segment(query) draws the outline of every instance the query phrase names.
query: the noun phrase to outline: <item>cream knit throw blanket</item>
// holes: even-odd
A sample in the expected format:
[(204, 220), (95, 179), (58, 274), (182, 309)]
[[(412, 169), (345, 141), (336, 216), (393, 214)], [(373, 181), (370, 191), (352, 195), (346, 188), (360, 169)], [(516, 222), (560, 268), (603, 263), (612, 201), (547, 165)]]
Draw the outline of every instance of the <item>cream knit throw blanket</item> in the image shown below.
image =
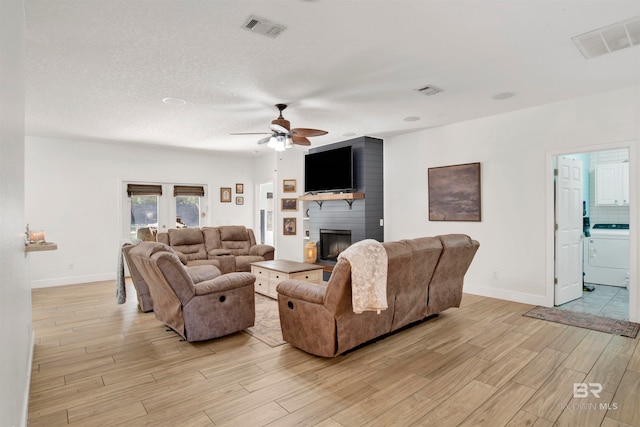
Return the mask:
[(375, 240), (371, 239), (367, 239), (355, 243), (339, 254), (338, 260), (345, 259), (350, 263), (351, 267), (352, 297), (353, 312), (359, 314), (365, 311), (380, 311), (388, 308), (386, 293), (388, 262), (387, 254), (382, 244)]

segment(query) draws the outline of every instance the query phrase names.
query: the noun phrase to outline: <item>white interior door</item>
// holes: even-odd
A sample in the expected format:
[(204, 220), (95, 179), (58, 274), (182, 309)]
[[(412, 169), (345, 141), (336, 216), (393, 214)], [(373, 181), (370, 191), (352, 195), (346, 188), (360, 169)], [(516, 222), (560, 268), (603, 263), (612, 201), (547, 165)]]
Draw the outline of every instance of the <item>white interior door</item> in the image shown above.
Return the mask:
[(556, 282), (555, 287), (555, 306), (582, 297), (583, 279), (582, 259), (583, 255), (582, 247), (583, 231), (582, 208), (583, 183), (582, 176), (582, 161), (574, 159), (558, 157), (557, 162), (555, 213), (556, 224), (555, 251)]

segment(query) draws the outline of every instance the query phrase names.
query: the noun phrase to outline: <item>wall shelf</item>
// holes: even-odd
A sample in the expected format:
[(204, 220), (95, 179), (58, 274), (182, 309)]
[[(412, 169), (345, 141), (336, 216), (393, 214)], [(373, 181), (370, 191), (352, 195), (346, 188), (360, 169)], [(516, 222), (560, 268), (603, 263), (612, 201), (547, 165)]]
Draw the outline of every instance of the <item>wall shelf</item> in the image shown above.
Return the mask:
[(364, 193), (321, 193), (316, 195), (310, 194), (299, 197), (299, 200), (304, 201), (315, 201), (322, 209), (322, 205), (325, 201), (340, 200), (345, 200), (349, 205), (350, 210), (354, 201), (360, 199), (364, 199)]
[(33, 252), (44, 251), (57, 250), (57, 244), (56, 244), (52, 242), (47, 242), (45, 243), (44, 243), (25, 244), (25, 252)]

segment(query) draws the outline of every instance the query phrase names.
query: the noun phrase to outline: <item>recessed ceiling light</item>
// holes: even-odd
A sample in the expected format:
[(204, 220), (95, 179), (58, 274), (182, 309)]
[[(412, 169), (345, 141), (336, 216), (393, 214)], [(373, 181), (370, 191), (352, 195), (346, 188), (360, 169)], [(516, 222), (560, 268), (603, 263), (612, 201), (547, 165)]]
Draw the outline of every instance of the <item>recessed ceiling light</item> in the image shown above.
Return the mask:
[(170, 105), (183, 105), (187, 103), (187, 101), (180, 98), (168, 97), (162, 99), (163, 102)]
[(421, 118), (417, 116), (408, 116), (410, 117), (405, 117), (403, 120), (407, 122), (411, 122), (420, 120)]
[(492, 96), (493, 99), (496, 100), (502, 100), (510, 98), (515, 96), (515, 93), (511, 92), (502, 92), (504, 93), (499, 93)]

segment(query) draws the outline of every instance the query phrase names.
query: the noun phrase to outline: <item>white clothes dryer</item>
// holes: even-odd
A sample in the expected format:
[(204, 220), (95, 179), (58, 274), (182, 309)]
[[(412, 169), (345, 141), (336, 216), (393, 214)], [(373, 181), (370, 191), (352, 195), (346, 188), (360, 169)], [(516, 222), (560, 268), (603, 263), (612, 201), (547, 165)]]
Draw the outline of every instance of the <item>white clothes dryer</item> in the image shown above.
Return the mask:
[(590, 283), (622, 287), (627, 287), (629, 280), (629, 224), (595, 224), (590, 231), (590, 237), (585, 237), (584, 256), (584, 281)]

